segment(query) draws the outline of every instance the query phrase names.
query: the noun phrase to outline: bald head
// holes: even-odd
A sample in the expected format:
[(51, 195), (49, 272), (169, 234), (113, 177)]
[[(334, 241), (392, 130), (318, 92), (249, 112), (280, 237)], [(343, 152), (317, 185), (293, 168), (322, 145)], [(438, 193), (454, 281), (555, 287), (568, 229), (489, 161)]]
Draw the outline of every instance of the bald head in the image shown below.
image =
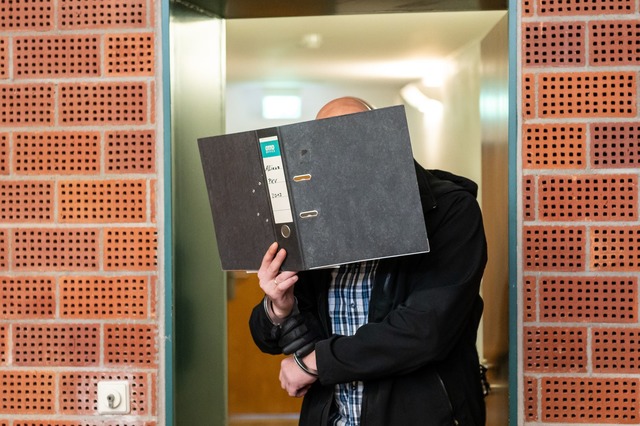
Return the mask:
[(320, 119), (355, 113), (372, 110), (371, 106), (361, 99), (353, 97), (342, 97), (333, 100), (324, 105), (317, 114), (316, 119)]

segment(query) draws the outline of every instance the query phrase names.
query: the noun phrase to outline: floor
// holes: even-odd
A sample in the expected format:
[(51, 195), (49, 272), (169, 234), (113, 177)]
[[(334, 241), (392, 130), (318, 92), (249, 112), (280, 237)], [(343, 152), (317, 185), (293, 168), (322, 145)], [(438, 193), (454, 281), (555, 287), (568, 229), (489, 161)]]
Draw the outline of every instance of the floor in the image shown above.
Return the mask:
[(296, 416), (288, 415), (282, 417), (276, 416), (270, 416), (261, 418), (257, 414), (256, 416), (244, 417), (231, 417), (228, 424), (230, 426), (298, 426), (298, 420), (294, 417)]
[[(506, 397), (506, 387), (500, 386), (494, 384), (491, 394), (486, 398), (487, 414), (487, 422), (486, 426), (508, 426), (508, 402)], [(294, 415), (288, 415), (281, 417), (272, 415), (261, 418), (258, 414), (254, 416), (232, 417), (229, 422), (229, 426), (296, 426), (298, 423)]]

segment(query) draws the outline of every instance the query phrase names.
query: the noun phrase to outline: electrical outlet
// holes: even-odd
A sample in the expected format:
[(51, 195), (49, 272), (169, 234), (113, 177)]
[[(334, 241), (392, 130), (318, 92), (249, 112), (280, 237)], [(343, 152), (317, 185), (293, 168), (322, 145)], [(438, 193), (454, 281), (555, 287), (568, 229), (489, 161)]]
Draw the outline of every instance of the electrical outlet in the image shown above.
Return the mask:
[(98, 384), (98, 388), (97, 392), (98, 396), (98, 414), (126, 414), (130, 412), (129, 389), (129, 383), (126, 381), (100, 381)]

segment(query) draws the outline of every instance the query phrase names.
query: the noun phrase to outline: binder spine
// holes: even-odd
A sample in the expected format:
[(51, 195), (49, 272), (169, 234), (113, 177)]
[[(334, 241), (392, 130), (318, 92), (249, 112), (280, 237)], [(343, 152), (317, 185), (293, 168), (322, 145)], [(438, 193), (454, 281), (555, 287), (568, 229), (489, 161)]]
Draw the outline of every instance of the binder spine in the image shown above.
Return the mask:
[(291, 195), (287, 174), (285, 158), (281, 149), (281, 141), (277, 128), (258, 130), (257, 135), (266, 184), (266, 188), (271, 208), (272, 222), (279, 247), (287, 250), (287, 257), (281, 269), (298, 271), (305, 269), (304, 258), (301, 250)]

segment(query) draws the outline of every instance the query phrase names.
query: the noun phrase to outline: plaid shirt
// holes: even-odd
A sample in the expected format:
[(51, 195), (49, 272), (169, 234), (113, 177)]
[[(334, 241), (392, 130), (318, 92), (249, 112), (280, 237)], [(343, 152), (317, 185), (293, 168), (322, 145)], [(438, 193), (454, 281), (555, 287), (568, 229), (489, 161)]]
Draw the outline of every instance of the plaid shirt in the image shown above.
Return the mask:
[[(349, 336), (355, 334), (358, 328), (367, 323), (370, 296), (373, 283), (374, 274), (378, 261), (365, 262), (345, 265), (335, 269), (332, 273), (332, 281), (328, 295), (329, 311), (332, 324), (332, 330), (334, 334)], [(359, 381), (335, 385), (334, 398), (338, 411), (330, 420), (330, 424), (334, 426), (356, 426), (360, 425), (360, 419), (363, 390), (363, 383)]]

